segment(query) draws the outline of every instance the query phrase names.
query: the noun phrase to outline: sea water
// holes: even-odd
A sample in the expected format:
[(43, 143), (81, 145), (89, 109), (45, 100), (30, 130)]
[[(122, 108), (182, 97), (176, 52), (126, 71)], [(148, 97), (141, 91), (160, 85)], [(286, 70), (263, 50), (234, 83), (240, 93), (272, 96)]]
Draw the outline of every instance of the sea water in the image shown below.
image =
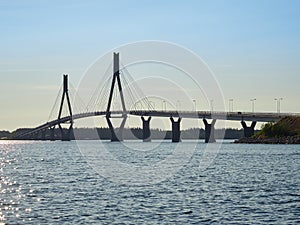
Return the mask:
[(300, 224), (300, 145), (245, 145), (226, 142), (220, 144), (205, 144), (200, 141), (184, 141), (180, 143), (171, 143), (167, 141), (155, 141), (148, 143), (136, 141), (126, 141), (122, 143), (91, 141), (52, 142), (48, 141), (0, 141), (0, 148), (0, 224)]

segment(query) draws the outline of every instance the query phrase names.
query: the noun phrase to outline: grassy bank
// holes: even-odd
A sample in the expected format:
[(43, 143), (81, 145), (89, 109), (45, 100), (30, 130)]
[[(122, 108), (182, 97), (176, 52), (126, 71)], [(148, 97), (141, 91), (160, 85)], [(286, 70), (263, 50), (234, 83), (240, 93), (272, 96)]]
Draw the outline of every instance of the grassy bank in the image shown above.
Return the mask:
[(300, 117), (292, 116), (288, 116), (290, 117), (286, 117), (275, 123), (274, 122), (268, 123), (263, 126), (261, 131), (249, 138), (242, 138), (236, 141), (235, 143), (251, 143), (274, 144), (300, 144)]

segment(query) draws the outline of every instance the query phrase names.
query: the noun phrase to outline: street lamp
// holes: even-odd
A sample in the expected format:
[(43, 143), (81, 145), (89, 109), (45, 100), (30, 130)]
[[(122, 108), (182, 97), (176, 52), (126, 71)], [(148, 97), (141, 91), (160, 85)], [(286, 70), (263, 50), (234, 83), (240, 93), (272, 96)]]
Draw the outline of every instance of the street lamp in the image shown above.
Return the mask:
[(194, 101), (194, 107), (195, 111), (197, 111), (196, 106), (196, 100), (194, 98), (193, 103)]
[(228, 108), (229, 112), (233, 112), (233, 103), (234, 99), (229, 99), (229, 110)]
[(277, 104), (276, 103), (277, 107), (277, 113), (280, 113), (280, 101), (284, 100), (282, 99), (284, 98), (276, 98), (273, 100), (275, 100)]
[(257, 99), (255, 97), (254, 99), (250, 99), (250, 100), (252, 103), (252, 113), (254, 113), (254, 104)]
[(166, 101), (164, 99), (162, 102), (162, 110), (165, 111), (166, 111)]
[(210, 100), (211, 112), (213, 112), (213, 99)]

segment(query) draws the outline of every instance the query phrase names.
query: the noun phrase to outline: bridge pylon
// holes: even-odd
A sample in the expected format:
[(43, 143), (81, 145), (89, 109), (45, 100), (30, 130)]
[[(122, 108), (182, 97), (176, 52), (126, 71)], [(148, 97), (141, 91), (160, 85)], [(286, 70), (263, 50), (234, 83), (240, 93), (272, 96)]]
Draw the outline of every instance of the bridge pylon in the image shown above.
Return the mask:
[[(63, 91), (60, 106), (58, 115), (58, 119), (59, 123), (58, 124), (61, 134), (61, 140), (64, 141), (69, 141), (71, 140), (71, 136), (73, 129), (73, 117), (71, 104), (68, 89), (68, 75), (63, 75)], [(65, 97), (67, 101), (67, 103), (69, 115), (71, 118), (69, 123), (70, 123), (69, 127), (66, 129), (65, 129), (60, 125), (62, 124), (60, 121), (62, 117), (62, 111), (64, 103)]]
[[(111, 132), (111, 141), (123, 141), (123, 132), (124, 128), (127, 118), (127, 113), (121, 82), (120, 78), (119, 65), (119, 53), (114, 52), (113, 57), (113, 75), (111, 87), (106, 111), (106, 118), (109, 128)], [(112, 116), (111, 115), (111, 107), (113, 95), (113, 92), (115, 87), (116, 81), (121, 100), (122, 110), (122, 115), (116, 118), (122, 118), (122, 120), (119, 128), (117, 132), (116, 132), (111, 121)]]

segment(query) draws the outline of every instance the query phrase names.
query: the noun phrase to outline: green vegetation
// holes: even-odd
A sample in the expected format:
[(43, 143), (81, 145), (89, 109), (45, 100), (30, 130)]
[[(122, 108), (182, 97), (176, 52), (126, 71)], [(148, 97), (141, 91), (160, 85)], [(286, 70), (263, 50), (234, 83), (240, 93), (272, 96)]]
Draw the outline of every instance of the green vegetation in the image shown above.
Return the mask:
[(239, 143), (260, 144), (300, 144), (300, 117), (292, 116), (288, 116), (275, 123), (274, 122), (265, 124), (262, 128), (261, 131), (249, 138), (242, 138), (238, 140), (235, 141), (235, 143)]
[(10, 136), (10, 132), (8, 131), (0, 131), (0, 139), (8, 139)]
[(296, 136), (300, 137), (300, 117), (289, 116), (282, 119), (276, 123), (268, 123), (263, 126), (261, 131), (254, 135), (254, 138), (265, 139), (265, 138), (280, 137), (285, 137)]

